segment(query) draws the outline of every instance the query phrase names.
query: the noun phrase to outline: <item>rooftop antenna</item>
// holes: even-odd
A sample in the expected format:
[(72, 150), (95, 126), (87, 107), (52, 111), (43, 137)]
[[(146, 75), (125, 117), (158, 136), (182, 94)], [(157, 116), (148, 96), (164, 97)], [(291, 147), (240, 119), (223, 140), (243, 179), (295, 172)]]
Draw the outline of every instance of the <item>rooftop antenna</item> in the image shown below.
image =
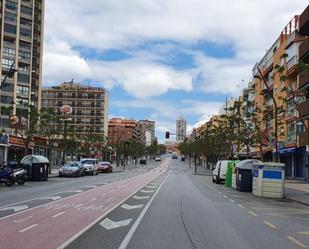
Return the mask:
[(72, 78), (70, 82), (72, 85), (74, 83), (74, 79)]

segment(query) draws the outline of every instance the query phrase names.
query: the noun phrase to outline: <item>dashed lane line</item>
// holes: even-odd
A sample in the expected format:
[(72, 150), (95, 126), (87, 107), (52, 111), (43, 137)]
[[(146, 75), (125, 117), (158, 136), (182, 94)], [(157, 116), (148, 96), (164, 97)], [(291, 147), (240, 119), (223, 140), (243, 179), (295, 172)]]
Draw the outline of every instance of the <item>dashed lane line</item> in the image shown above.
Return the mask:
[(299, 247), (302, 248), (309, 248), (307, 246), (298, 240), (291, 236), (287, 236), (287, 240), (288, 239), (293, 243)]
[(273, 229), (276, 229), (278, 227), (276, 226), (271, 223), (267, 221), (263, 221), (263, 223), (267, 225), (269, 227)]
[(236, 202), (232, 199), (229, 199), (230, 202), (234, 203)]
[(245, 207), (241, 204), (237, 204), (238, 207), (243, 208)]
[(248, 211), (249, 215), (250, 213), (251, 215), (257, 217), (255, 216), (259, 216), (257, 214), (252, 211)]
[(309, 231), (301, 231), (296, 233), (304, 235), (309, 236)]
[(95, 201), (97, 198), (91, 198), (93, 199), (89, 200), (89, 202)]
[(52, 216), (52, 218), (55, 218), (64, 214), (65, 213), (67, 212), (65, 211), (61, 211), (63, 212), (60, 212)]
[(222, 196), (225, 198), (227, 198), (227, 196), (225, 195)]
[(23, 222), (33, 217), (34, 216), (30, 216), (17, 220), (13, 220), (14, 223), (18, 223)]
[(25, 228), (18, 231), (18, 232), (22, 233), (27, 231), (37, 226), (38, 226), (38, 224), (35, 224), (31, 225)]

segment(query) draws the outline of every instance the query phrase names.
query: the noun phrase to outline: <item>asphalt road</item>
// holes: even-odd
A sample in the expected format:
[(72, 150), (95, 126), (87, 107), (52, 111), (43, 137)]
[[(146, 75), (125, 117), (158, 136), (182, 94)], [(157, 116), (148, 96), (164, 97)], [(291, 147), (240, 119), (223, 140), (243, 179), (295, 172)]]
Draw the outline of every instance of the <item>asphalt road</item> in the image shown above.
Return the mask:
[[(106, 181), (102, 182), (104, 177), (96, 181), (99, 176), (76, 179), (81, 182), (76, 185), (67, 184), (67, 189), (83, 190), (67, 197), (63, 196), (58, 200), (49, 200), (45, 205), (37, 204), (34, 208), (14, 214), (6, 213), (0, 220), (1, 231), (0, 240), (12, 238), (14, 242), (0, 243), (0, 249), (17, 248), (32, 248), (105, 249), (113, 248), (118, 249), (170, 249), (189, 249), (194, 248), (217, 249), (226, 248), (230, 249), (273, 248), (291, 249), (296, 248), (309, 248), (309, 207), (286, 200), (265, 199), (256, 197), (249, 193), (240, 192), (212, 183), (210, 176), (193, 174), (186, 163), (168, 158), (161, 163), (151, 166), (150, 169), (137, 170), (106, 176)], [(22, 244), (23, 239), (29, 236), (34, 239), (36, 233), (38, 242), (34, 240), (27, 244)], [(49, 184), (49, 186), (66, 184), (61, 181)], [(93, 179), (90, 183), (96, 186), (89, 186), (88, 179)], [(123, 179), (116, 178), (123, 173)], [(0, 190), (0, 197), (5, 192)]]

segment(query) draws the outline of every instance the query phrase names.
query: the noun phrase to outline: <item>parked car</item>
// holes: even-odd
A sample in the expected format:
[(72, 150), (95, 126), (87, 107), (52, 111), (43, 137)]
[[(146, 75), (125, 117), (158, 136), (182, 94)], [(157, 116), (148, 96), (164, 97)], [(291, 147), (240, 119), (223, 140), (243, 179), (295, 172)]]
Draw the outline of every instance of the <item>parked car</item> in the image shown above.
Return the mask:
[(155, 157), (155, 161), (161, 161), (161, 157), (160, 156), (156, 156), (158, 157)]
[(144, 158), (143, 158), (139, 160), (139, 163), (142, 164), (146, 164), (147, 162), (148, 161)]
[(173, 154), (172, 157), (172, 159), (177, 159), (177, 157), (178, 159), (177, 154)]
[(79, 162), (69, 162), (64, 165), (64, 166), (59, 169), (59, 177), (66, 176), (78, 177), (83, 176), (85, 175), (84, 170), (81, 163)]
[(111, 173), (113, 172), (113, 168), (110, 162), (102, 161), (104, 162), (99, 162), (98, 165), (98, 172), (105, 173)]
[(185, 161), (185, 157), (184, 154), (181, 158), (181, 161)]
[(226, 174), (228, 163), (230, 161), (226, 160), (221, 160), (217, 162), (215, 168), (212, 172), (212, 178), (213, 182), (217, 183), (218, 184), (225, 181)]
[(84, 170), (85, 174), (92, 175), (98, 174), (98, 160), (93, 158), (84, 158), (80, 160), (81, 163)]

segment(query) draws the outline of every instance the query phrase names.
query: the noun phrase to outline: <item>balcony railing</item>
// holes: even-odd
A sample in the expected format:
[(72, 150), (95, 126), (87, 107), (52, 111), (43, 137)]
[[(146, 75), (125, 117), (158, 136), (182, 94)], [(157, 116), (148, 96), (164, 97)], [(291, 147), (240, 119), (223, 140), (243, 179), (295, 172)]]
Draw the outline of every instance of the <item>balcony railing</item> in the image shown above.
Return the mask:
[(305, 63), (309, 63), (309, 38), (306, 39), (300, 44), (299, 49), (299, 59)]
[(305, 70), (304, 72), (300, 73), (299, 78), (299, 89), (303, 88), (305, 85), (309, 84), (309, 71), (307, 71)]
[(307, 7), (304, 11), (300, 16), (299, 21), (299, 33), (304, 36), (307, 35), (309, 35), (309, 6), (307, 6)]
[(299, 134), (299, 145), (300, 147), (304, 146), (309, 145), (309, 130), (306, 131)]
[(298, 103), (299, 115), (301, 117), (309, 116), (309, 100), (307, 100), (303, 102), (299, 104)]
[(289, 70), (294, 66), (297, 64), (298, 60), (297, 56), (296, 55), (292, 57), (287, 63), (287, 69)]

